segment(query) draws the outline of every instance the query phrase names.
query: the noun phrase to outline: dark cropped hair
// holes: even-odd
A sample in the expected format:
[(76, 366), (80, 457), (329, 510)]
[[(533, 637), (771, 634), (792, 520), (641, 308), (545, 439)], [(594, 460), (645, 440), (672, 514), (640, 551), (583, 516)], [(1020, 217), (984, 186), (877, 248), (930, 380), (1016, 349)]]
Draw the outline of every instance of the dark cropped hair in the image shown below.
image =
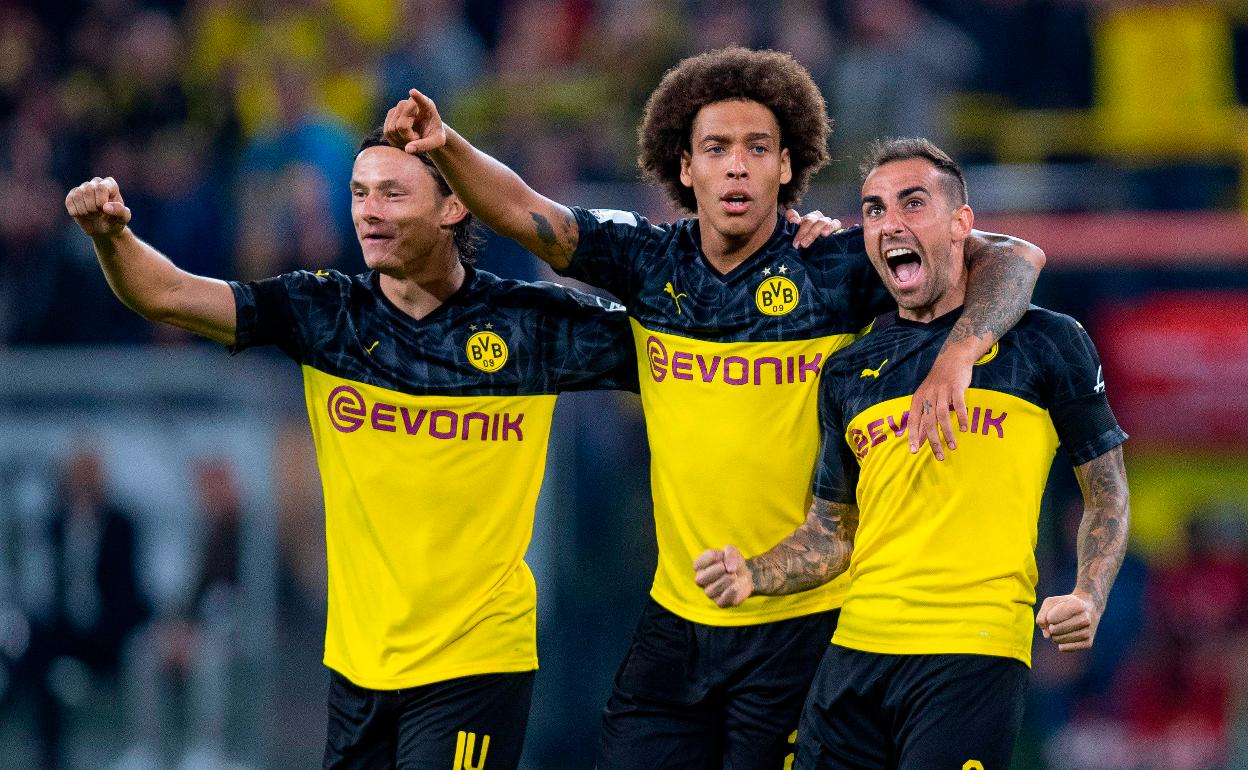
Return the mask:
[(693, 190), (680, 183), (681, 153), (691, 151), (691, 135), (694, 118), (705, 105), (732, 100), (752, 100), (769, 108), (779, 123), (781, 147), (789, 149), (792, 180), (780, 187), (778, 204), (788, 206), (799, 201), (814, 174), (829, 162), (827, 147), (831, 126), (824, 99), (808, 70), (790, 55), (770, 50), (757, 51), (733, 46), (687, 58), (667, 72), (647, 102), (639, 133), (639, 165), (647, 177), (663, 185), (674, 201), (693, 213), (698, 209)]
[[(453, 228), (453, 243), (461, 263), (471, 264), (475, 261), (485, 240), (480, 227), (470, 211)], [(453, 191), (433, 161), (427, 154), (422, 153), (415, 156), (427, 166), (442, 195), (449, 196)], [(377, 127), (364, 137), (357, 151), (357, 155), (366, 149), (379, 146), (393, 147), (385, 138), (382, 127)]]
[(863, 182), (874, 169), (887, 163), (917, 158), (925, 159), (933, 164), (946, 180), (946, 190), (951, 199), (958, 204), (966, 204), (969, 200), (963, 171), (951, 157), (927, 138), (889, 138), (872, 141), (859, 167)]

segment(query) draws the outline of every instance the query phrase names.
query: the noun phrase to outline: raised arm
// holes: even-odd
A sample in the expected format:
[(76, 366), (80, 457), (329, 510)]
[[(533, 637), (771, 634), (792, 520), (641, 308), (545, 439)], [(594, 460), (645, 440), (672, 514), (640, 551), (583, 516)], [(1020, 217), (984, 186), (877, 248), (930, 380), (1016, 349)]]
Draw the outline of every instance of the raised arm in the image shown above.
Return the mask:
[(1064, 652), (1091, 648), (1111, 588), (1125, 555), (1128, 542), (1129, 496), (1121, 445), (1075, 469), (1084, 499), (1084, 511), (1079, 530), (1077, 547), (1078, 567), (1075, 589), (1070, 594), (1045, 598), (1035, 621), (1046, 639), (1050, 639)]
[(734, 546), (726, 545), (723, 549), (707, 550), (694, 561), (695, 581), (719, 607), (737, 606), (751, 595), (782, 595), (813, 589), (830, 581), (848, 569), (859, 518), (857, 505), (835, 503), (816, 497), (804, 524), (766, 553), (746, 560)]
[(476, 148), (442, 121), (435, 104), (418, 90), (410, 89), (408, 99), (400, 102), (388, 112), (385, 123), (385, 136), (391, 144), (413, 154), (427, 153), (434, 161), (454, 192), (476, 217), (493, 230), (516, 241), (556, 269), (567, 268), (578, 241), (579, 229), (575, 219), (568, 208), (539, 194), (504, 164)]
[(147, 319), (177, 326), (225, 344), (235, 343), (236, 310), (233, 292), (225, 282), (192, 274), (178, 268), (159, 251), (139, 239), (128, 227), (132, 214), (124, 202), (115, 179), (97, 177), (74, 188), (68, 193), (65, 203), (68, 212), (92, 240), (97, 257), (110, 287), (121, 301)]
[(931, 370), (912, 398), (909, 425), (910, 449), (915, 453), (927, 441), (938, 460), (943, 460), (944, 454), (938, 431), (942, 432), (950, 449), (956, 449), (956, 438), (950, 417), (951, 408), (957, 417), (960, 431), (969, 429), (965, 393), (970, 384), (973, 364), (1017, 322), (1027, 310), (1037, 278), (1046, 261), (1045, 253), (1031, 243), (1008, 236), (972, 231), (964, 247), (969, 266), (965, 301), (961, 315), (948, 336)]

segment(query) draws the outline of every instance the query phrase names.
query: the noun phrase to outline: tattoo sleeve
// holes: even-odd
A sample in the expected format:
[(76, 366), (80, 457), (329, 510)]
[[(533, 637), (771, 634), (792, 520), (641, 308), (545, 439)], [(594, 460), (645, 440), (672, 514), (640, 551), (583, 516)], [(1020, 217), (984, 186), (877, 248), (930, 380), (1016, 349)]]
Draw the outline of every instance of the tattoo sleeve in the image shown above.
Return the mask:
[(754, 593), (766, 595), (789, 594), (811, 589), (827, 583), (848, 568), (859, 519), (857, 505), (833, 503), (816, 497), (804, 523), (783, 541), (767, 552), (747, 561), (751, 570)]
[(1035, 248), (1007, 236), (976, 232), (966, 243), (966, 254), (969, 264), (964, 310), (946, 340), (945, 349), (970, 337), (982, 341), (985, 347), (997, 340), (1017, 322), (1027, 310), (1039, 270), (1020, 253), (1019, 248)]
[(576, 247), (579, 234), (574, 216), (565, 209), (551, 212), (551, 218), (537, 211), (530, 211), (534, 229), (533, 233), (536, 255), (553, 266), (562, 268), (568, 264)]
[(1085, 508), (1078, 534), (1078, 572), (1075, 590), (1087, 592), (1099, 612), (1103, 612), (1109, 592), (1126, 552), (1128, 535), (1129, 507), (1129, 496), (1121, 446), (1075, 468), (1083, 495)]

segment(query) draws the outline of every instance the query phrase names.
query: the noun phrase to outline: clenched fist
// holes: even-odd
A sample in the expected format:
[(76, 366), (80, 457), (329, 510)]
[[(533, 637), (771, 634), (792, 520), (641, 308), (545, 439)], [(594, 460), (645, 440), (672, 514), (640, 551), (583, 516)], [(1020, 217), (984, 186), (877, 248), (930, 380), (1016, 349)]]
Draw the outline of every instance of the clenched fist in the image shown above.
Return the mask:
[(124, 203), (117, 183), (112, 177), (102, 178), (97, 177), (72, 189), (66, 197), (65, 204), (68, 212), (87, 235), (93, 238), (105, 238), (118, 236), (124, 231), (131, 218), (131, 211)]
[(753, 593), (752, 573), (748, 564), (738, 549), (731, 545), (727, 545), (722, 549), (706, 550), (694, 560), (695, 581), (719, 607), (731, 607), (739, 605)]
[(1092, 648), (1097, 627), (1099, 623), (1100, 614), (1091, 598), (1076, 592), (1068, 595), (1052, 596), (1045, 599), (1037, 615), (1036, 622), (1045, 638), (1057, 644), (1059, 651), (1066, 652)]

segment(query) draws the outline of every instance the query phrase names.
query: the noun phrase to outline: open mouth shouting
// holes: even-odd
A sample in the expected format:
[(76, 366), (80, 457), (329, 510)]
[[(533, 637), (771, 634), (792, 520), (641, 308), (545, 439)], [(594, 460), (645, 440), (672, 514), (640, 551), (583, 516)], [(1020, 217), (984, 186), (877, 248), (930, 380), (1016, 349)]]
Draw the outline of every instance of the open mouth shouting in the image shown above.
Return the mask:
[(919, 253), (907, 247), (895, 247), (887, 250), (884, 254), (887, 265), (895, 283), (899, 289), (907, 289), (916, 287), (922, 278), (923, 264), (922, 259)]

